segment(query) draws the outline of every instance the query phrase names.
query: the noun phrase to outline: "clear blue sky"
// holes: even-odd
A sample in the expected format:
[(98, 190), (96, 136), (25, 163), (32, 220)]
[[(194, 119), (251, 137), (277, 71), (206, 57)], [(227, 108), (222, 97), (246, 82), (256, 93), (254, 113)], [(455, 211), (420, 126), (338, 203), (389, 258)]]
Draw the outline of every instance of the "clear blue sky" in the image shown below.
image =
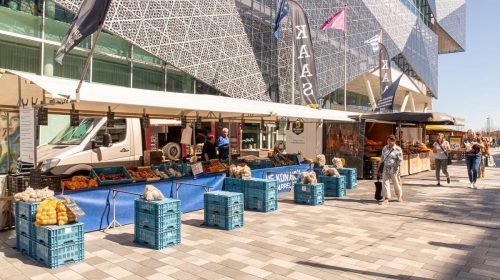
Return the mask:
[(467, 10), (466, 51), (462, 53), (439, 55), (439, 98), (433, 102), (433, 111), (447, 113), (457, 117), (466, 118), (466, 128), (479, 129), (486, 128), (486, 117), (491, 114), (491, 122), (493, 127), (500, 130), (500, 22), (497, 17), (500, 10), (500, 0), (467, 0)]

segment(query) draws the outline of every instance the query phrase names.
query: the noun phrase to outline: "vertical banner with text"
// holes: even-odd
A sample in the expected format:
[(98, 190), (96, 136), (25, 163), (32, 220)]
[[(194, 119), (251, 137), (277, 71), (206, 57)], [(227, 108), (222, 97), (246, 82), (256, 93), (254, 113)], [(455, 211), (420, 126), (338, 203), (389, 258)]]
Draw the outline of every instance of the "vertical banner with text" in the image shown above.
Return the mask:
[(32, 108), (22, 108), (22, 106), (19, 110), (20, 114), (20, 157), (23, 162), (36, 164), (35, 163), (35, 110)]
[(294, 1), (289, 0), (291, 15), (294, 40), (295, 56), (295, 61), (298, 80), (298, 86), (304, 101), (307, 105), (314, 108), (318, 108), (318, 91), (317, 74), (313, 47), (310, 29), (308, 19), (304, 11), (300, 5)]

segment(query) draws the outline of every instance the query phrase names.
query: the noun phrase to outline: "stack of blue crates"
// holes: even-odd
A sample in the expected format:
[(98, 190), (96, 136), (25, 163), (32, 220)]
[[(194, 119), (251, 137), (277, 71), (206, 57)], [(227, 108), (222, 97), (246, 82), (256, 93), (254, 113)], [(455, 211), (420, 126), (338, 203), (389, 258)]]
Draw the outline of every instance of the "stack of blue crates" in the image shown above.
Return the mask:
[(42, 226), (36, 227), (34, 224), (36, 216), (36, 209), (40, 203), (29, 203), (17, 201), (15, 207), (16, 211), (16, 246), (19, 251), (29, 256), (50, 268), (57, 268), (69, 264), (82, 261), (84, 258), (84, 236), (83, 223), (74, 223), (62, 226)]
[(346, 194), (346, 177), (342, 175), (338, 177), (334, 176), (325, 176), (321, 175), (319, 176), (318, 177), (318, 182), (324, 184), (324, 195), (327, 197), (344, 197)]
[(294, 186), (294, 202), (300, 204), (306, 204), (315, 206), (316, 205), (320, 205), (324, 204), (324, 183), (311, 184), (295, 183)]
[(40, 203), (32, 203), (17, 201), (15, 205), (15, 216), (16, 238), (16, 246), (17, 250), (26, 255), (30, 257), (35, 258), (36, 241), (36, 228), (34, 224), (36, 216), (36, 210), (39, 204)]
[(346, 189), (352, 189), (356, 188), (357, 184), (357, 169), (355, 168), (341, 168), (337, 170), (340, 174), (346, 176)]
[(257, 179), (253, 178), (253, 179), (246, 180), (244, 188), (245, 200), (245, 208), (250, 210), (254, 210), (262, 212), (268, 212), (273, 211), (278, 209), (278, 190), (277, 181), (275, 181), (264, 179)]
[(244, 226), (244, 198), (243, 194), (238, 192), (218, 191), (204, 193), (204, 215), (205, 225), (210, 226), (218, 227), (225, 230), (232, 230), (232, 229)]
[(135, 211), (134, 242), (158, 250), (177, 245), (181, 243), (181, 205), (180, 200), (166, 198), (160, 201), (150, 201), (140, 198), (135, 200)]
[(224, 180), (224, 190), (230, 192), (244, 193), (245, 185), (246, 180), (244, 180), (237, 178), (226, 177)]

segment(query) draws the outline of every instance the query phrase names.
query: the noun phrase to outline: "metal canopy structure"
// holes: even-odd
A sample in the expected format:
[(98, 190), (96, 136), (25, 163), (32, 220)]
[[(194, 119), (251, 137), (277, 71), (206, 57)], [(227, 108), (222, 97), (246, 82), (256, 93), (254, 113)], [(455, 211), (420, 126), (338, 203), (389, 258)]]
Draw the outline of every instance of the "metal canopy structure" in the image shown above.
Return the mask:
[(463, 120), (455, 118), (447, 114), (441, 113), (434, 113), (412, 112), (395, 112), (391, 113), (374, 113), (364, 114), (357, 116), (349, 116), (354, 119), (359, 119), (381, 121), (400, 123), (425, 124), (444, 125), (461, 125)]

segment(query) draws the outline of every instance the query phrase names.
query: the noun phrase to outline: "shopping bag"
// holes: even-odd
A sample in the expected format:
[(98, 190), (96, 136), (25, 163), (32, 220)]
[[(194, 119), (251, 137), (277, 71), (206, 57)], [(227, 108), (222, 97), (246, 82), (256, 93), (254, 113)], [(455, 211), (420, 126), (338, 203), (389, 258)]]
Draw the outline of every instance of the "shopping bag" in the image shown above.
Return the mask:
[(378, 177), (376, 182), (374, 182), (375, 186), (375, 194), (374, 196), (375, 200), (379, 201), (383, 199), (382, 192), (382, 182), (380, 182), (379, 177)]
[(489, 155), (487, 159), (487, 166), (490, 167), (495, 167), (496, 165), (495, 160), (494, 162), (494, 157), (491, 155)]

